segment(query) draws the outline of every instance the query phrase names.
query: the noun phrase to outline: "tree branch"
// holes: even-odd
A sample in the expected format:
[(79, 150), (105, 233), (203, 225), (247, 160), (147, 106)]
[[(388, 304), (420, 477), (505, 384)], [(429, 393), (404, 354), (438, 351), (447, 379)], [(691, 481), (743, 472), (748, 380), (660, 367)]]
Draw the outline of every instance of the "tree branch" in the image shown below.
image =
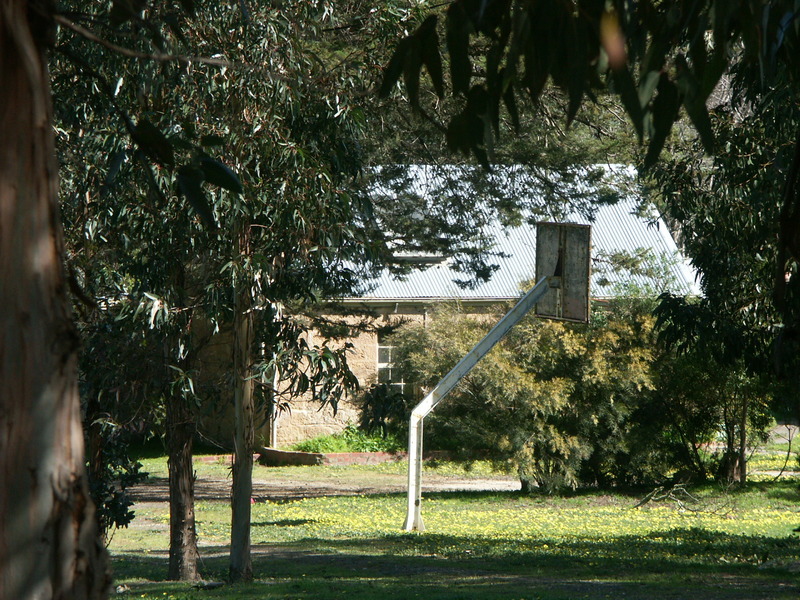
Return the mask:
[(235, 63), (227, 60), (185, 55), (180, 55), (157, 52), (151, 53), (140, 52), (113, 43), (97, 35), (91, 31), (75, 23), (62, 15), (55, 15), (54, 19), (60, 25), (74, 32), (88, 40), (98, 44), (122, 56), (134, 59), (161, 62), (196, 63), (228, 68), (236, 68), (257, 69), (254, 66), (239, 62)]

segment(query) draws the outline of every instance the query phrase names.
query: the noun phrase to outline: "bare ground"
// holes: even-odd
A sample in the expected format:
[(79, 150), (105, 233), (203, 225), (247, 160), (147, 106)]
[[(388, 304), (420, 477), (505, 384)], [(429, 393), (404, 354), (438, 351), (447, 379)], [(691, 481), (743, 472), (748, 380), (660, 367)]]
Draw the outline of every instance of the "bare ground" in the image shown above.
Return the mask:
[[(255, 468), (253, 479), (253, 498), (257, 501), (264, 501), (348, 495), (406, 493), (408, 480), (405, 475), (374, 473), (350, 474), (346, 477), (337, 477), (324, 473), (317, 473), (311, 468), (303, 469), (302, 477), (294, 480), (268, 478), (268, 469)], [(451, 491), (512, 491), (521, 489), (519, 479), (508, 477), (475, 478), (451, 477), (433, 474), (423, 477), (423, 489), (430, 492)], [(195, 489), (195, 499), (201, 501), (226, 500), (230, 498), (231, 478), (205, 478), (196, 480)], [(131, 496), (135, 502), (168, 502), (168, 481), (164, 477), (151, 479), (131, 489)]]

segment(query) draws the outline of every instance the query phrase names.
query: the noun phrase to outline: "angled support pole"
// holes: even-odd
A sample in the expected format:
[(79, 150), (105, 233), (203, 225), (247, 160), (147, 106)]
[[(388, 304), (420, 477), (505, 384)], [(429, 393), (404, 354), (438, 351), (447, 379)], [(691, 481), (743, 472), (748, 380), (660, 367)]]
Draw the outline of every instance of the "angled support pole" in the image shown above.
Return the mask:
[(407, 531), (424, 531), (424, 526), (421, 515), (421, 481), (423, 420), (433, 409), (504, 335), (552, 288), (559, 287), (562, 279), (558, 276), (549, 276), (543, 278), (528, 292), (520, 300), (492, 329), (437, 385), (413, 410), (410, 418), (409, 441), (408, 504), (406, 521), (403, 528)]

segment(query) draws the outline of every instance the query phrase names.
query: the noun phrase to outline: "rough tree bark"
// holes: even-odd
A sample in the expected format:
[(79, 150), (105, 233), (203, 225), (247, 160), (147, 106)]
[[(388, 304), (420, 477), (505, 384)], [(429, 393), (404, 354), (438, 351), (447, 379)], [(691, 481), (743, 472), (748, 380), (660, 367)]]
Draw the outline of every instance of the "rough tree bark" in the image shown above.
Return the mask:
[[(164, 348), (164, 362), (166, 401), (166, 436), (168, 455), (170, 522), (170, 534), (168, 578), (174, 580), (194, 581), (200, 579), (198, 568), (199, 554), (197, 544), (194, 495), (195, 476), (193, 466), (193, 443), (196, 430), (196, 419), (185, 395), (177, 391), (175, 386), (169, 384), (174, 374), (169, 367), (171, 350), (179, 345), (179, 341), (168, 334)], [(191, 332), (191, 311), (187, 305), (186, 296), (187, 282), (185, 268), (180, 264), (174, 274), (174, 286), (177, 291), (176, 304), (185, 319), (182, 328)], [(178, 365), (182, 370), (189, 370), (194, 356), (194, 351), (190, 351)]]
[[(254, 414), (253, 381), (250, 375), (254, 334), (253, 329), (253, 314), (250, 288), (245, 281), (238, 281), (235, 299), (233, 364), (235, 384), (234, 395), (234, 406), (235, 422), (232, 496), (232, 522), (229, 578), (233, 581), (252, 581), (251, 544), (250, 534), (254, 433)], [(249, 251), (248, 242), (246, 235), (240, 235), (240, 250), (245, 254)]]
[(169, 479), (170, 525), (170, 536), (168, 578), (174, 580), (198, 580), (200, 577), (198, 569), (198, 555), (194, 500), (194, 473), (192, 460), (193, 440), (195, 429), (194, 417), (182, 397), (168, 398), (167, 409), (167, 435)]
[(737, 483), (742, 484), (746, 482), (747, 448), (747, 426), (749, 407), (749, 402), (745, 399), (741, 399), (741, 406), (731, 408), (730, 414), (726, 408), (724, 418), (726, 437), (726, 447), (719, 468), (717, 479), (729, 483)]
[(105, 550), (99, 538), (86, 478), (77, 381), (78, 337), (72, 319), (63, 264), (64, 253), (57, 204), (57, 167), (54, 147), (49, 79), (44, 50), (53, 33), (49, 3), (23, 0), (0, 0), (0, 221), (0, 491), (0, 599), (91, 599), (107, 597), (110, 581)]

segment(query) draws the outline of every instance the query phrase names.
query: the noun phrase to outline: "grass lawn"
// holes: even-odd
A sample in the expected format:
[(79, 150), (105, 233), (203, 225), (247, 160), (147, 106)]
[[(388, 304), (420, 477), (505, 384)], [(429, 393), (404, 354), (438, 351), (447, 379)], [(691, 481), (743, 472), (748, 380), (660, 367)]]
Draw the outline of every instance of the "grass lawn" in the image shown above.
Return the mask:
[[(137, 517), (129, 528), (117, 532), (110, 545), (116, 586), (126, 586), (119, 596), (149, 600), (252, 599), (466, 599), (681, 598), (722, 599), (800, 599), (800, 539), (792, 530), (800, 524), (800, 491), (795, 480), (755, 482), (740, 490), (728, 491), (712, 486), (692, 490), (694, 500), (653, 502), (633, 508), (644, 492), (628, 495), (585, 491), (564, 497), (528, 496), (515, 492), (443, 492), (424, 495), (423, 514), (427, 531), (421, 534), (400, 532), (405, 513), (404, 494), (378, 494), (274, 500), (254, 504), (252, 519), (254, 583), (201, 591), (185, 584), (165, 581), (168, 514), (166, 501), (137, 504)], [(203, 576), (208, 580), (225, 581), (230, 512), (225, 499), (198, 502), (197, 513)], [(295, 481), (320, 478), (338, 481), (403, 475), (405, 464), (364, 467), (308, 467), (258, 468), (255, 477)], [(490, 477), (489, 468), (479, 465), (467, 472), (462, 466), (439, 465), (439, 475)], [(216, 463), (199, 465), (198, 476), (225, 477), (227, 466)], [(149, 459), (146, 468), (160, 475), (164, 459)]]

